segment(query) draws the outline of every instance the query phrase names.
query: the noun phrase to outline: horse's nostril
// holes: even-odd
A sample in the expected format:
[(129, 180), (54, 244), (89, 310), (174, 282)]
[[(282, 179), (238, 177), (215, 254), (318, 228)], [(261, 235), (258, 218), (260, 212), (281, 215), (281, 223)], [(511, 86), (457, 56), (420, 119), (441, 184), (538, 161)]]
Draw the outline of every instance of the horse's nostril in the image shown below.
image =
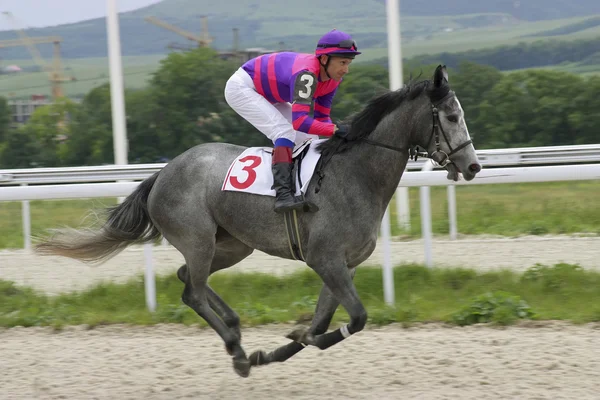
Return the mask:
[(477, 173), (481, 171), (481, 165), (476, 163), (472, 163), (474, 164), (469, 165), (469, 168), (470, 172), (475, 173)]

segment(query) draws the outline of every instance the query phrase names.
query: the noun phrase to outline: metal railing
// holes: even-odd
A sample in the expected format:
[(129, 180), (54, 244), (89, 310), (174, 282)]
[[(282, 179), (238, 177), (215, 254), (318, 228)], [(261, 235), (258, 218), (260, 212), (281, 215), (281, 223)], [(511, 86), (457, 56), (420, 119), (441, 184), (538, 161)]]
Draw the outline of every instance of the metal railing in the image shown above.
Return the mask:
[[(80, 167), (43, 168), (0, 170), (0, 186), (15, 185), (109, 182), (136, 180), (143, 180), (164, 167), (166, 163), (147, 164), (111, 165)], [(593, 163), (600, 162), (600, 144), (593, 145), (540, 147), (486, 150), (478, 150), (477, 154), (483, 167), (497, 167), (512, 166), (566, 164)], [(414, 161), (409, 161), (406, 169), (415, 171), (421, 170), (427, 160), (421, 159)]]

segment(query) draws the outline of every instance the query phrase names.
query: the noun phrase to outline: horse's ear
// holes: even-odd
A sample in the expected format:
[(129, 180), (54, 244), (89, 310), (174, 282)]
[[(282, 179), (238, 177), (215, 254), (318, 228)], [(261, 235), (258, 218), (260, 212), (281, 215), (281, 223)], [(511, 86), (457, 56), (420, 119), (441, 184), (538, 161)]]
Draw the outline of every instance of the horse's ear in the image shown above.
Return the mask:
[(434, 86), (436, 87), (440, 87), (443, 85), (448, 83), (448, 74), (445, 65), (438, 65), (438, 66), (435, 71), (433, 80), (434, 82)]

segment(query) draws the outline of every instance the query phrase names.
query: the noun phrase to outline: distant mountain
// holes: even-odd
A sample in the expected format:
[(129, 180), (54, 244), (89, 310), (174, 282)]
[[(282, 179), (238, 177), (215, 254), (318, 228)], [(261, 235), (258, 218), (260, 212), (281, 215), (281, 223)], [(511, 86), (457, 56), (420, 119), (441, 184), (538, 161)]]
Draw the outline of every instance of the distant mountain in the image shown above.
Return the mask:
[(401, 12), (414, 16), (432, 16), (489, 13), (502, 13), (509, 14), (520, 20), (533, 21), (559, 19), (581, 16), (585, 16), (600, 13), (600, 1), (596, 0), (482, 0), (412, 0), (410, 1), (401, 1)]
[[(233, 0), (217, 2), (210, 0), (165, 0), (159, 3), (137, 10), (121, 14), (120, 21), (122, 54), (128, 55), (165, 54), (170, 43), (193, 46), (193, 43), (178, 35), (144, 21), (144, 17), (152, 16), (183, 29), (199, 34), (201, 28), (200, 15), (208, 15), (209, 33), (215, 37), (213, 47), (220, 49), (231, 49), (233, 42), (232, 28), (239, 28), (240, 46), (245, 47), (265, 47), (278, 48), (283, 41), (283, 47), (301, 51), (309, 51), (319, 35), (334, 27), (352, 32), (359, 36), (361, 47), (384, 47), (386, 43), (386, 25), (385, 0), (341, 0), (325, 3), (320, 0), (305, 0), (298, 2), (275, 0), (258, 0), (250, 3), (244, 0)], [(426, 35), (439, 31), (449, 24), (460, 27), (473, 27), (492, 26), (516, 20), (534, 21), (600, 14), (600, 0), (412, 0), (401, 1), (402, 27), (403, 37)], [(63, 57), (70, 58), (93, 57), (105, 57), (107, 53), (105, 18), (27, 31), (30, 36), (61, 36), (63, 40), (61, 47)], [(0, 57), (5, 60), (31, 58), (25, 48), (0, 48)], [(0, 40), (13, 39), (17, 37), (14, 32), (0, 32)], [(51, 45), (38, 45), (43, 54), (49, 58), (52, 50)]]

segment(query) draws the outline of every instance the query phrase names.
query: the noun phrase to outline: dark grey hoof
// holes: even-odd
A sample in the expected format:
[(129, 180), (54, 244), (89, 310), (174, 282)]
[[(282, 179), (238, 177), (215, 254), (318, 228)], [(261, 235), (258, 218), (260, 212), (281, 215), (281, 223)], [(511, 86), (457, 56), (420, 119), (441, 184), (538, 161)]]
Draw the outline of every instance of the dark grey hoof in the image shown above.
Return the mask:
[(250, 375), (251, 363), (247, 358), (242, 358), (244, 359), (234, 359), (233, 362), (233, 366), (236, 373), (240, 376), (245, 378), (249, 376)]
[(269, 364), (270, 362), (268, 359), (268, 354), (261, 350), (252, 353), (249, 358), (251, 366), (257, 366)]

